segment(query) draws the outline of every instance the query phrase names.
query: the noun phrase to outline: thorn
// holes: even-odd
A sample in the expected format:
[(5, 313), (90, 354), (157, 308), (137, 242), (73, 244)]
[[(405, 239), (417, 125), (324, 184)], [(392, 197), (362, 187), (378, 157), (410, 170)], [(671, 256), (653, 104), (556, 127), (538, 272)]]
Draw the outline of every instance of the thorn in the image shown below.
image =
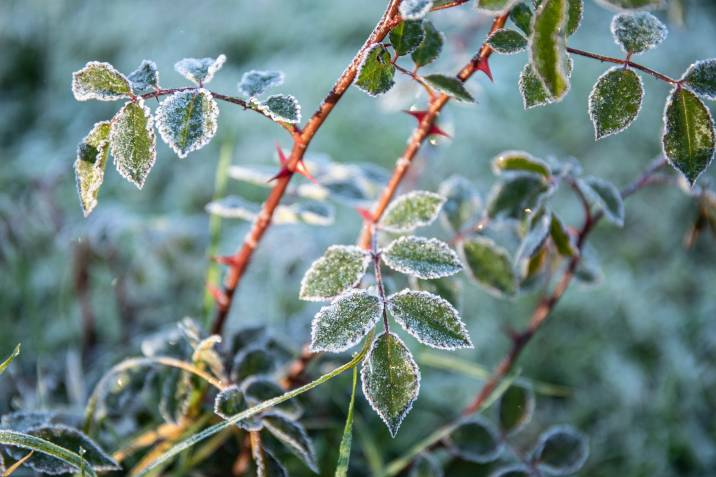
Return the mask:
[(494, 82), (493, 76), (489, 65), (489, 61), (487, 57), (483, 59), (482, 58), (478, 61), (476, 70), (484, 72), (483, 73), (490, 79), (490, 81)]
[(278, 173), (269, 179), (268, 178), (267, 182), (271, 182), (275, 180), (279, 179), (283, 177), (290, 176), (293, 172), (289, 170), (286, 166), (282, 166)]
[(268, 181), (270, 182), (279, 178), (284, 177), (296, 172), (302, 175), (308, 179), (313, 183), (318, 185), (318, 181), (313, 177), (308, 169), (305, 165), (302, 160), (298, 162), (297, 166), (295, 171), (291, 171), (287, 168), (288, 160), (283, 151), (278, 143), (276, 143), (276, 147), (279, 158), (280, 163), (282, 167), (278, 174), (277, 174)]
[(317, 185), (319, 184), (317, 180), (312, 175), (303, 161), (302, 159), (301, 161), (299, 161), (296, 168), (296, 172), (297, 172), (302, 175), (308, 179), (313, 183)]
[(283, 167), (288, 161), (288, 160), (283, 152), (283, 151), (277, 141), (275, 145), (278, 153), (280, 163)]
[(428, 135), (435, 135), (442, 136), (450, 138), (451, 136), (447, 133), (435, 125), (432, 125), (429, 131), (428, 130)]
[(237, 265), (237, 261), (235, 257), (233, 256), (212, 256), (211, 259), (212, 260), (218, 264), (233, 267)]
[(220, 307), (226, 307), (229, 302), (228, 298), (224, 291), (220, 289), (213, 285), (208, 285), (207, 288), (209, 292)]
[(369, 210), (364, 208), (358, 207), (356, 207), (356, 210), (361, 217), (367, 222), (370, 223), (374, 223), (375, 219), (372, 212)]
[[(414, 117), (420, 124), (425, 117), (428, 113), (428, 110), (418, 111), (404, 110), (402, 111)], [(446, 137), (450, 137), (451, 136), (436, 125), (432, 124), (428, 132), (428, 135), (434, 135)]]
[(420, 111), (414, 110), (404, 110), (402, 111), (414, 117), (418, 122), (422, 122), (423, 118), (428, 114), (427, 110)]

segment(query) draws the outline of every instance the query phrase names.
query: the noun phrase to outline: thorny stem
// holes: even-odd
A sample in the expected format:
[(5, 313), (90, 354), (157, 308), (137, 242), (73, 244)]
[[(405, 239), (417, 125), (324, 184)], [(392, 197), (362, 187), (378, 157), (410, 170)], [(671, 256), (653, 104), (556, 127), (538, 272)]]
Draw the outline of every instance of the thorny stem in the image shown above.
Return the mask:
[(597, 60), (603, 62), (618, 64), (634, 68), (650, 75), (664, 82), (674, 85), (680, 85), (681, 81), (672, 78), (640, 64), (632, 62), (630, 55), (625, 59), (610, 57), (593, 53), (570, 47), (566, 47), (568, 52), (577, 55)]

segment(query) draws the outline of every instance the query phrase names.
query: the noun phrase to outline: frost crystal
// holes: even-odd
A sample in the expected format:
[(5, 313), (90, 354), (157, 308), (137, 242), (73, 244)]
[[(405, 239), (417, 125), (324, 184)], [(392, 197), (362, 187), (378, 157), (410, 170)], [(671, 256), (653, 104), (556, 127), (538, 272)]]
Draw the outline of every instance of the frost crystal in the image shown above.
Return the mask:
[(121, 175), (141, 189), (156, 160), (156, 138), (154, 132), (153, 121), (149, 109), (141, 98), (137, 98), (137, 102), (127, 102), (112, 119), (110, 133), (110, 146), (116, 168)]
[(134, 94), (140, 94), (159, 88), (159, 73), (156, 65), (153, 61), (147, 60), (143, 60), (139, 67), (128, 76), (128, 79), (131, 83)]
[(716, 100), (716, 58), (697, 62), (691, 65), (683, 76), (681, 81), (696, 94), (710, 100)]
[(284, 80), (284, 76), (282, 72), (278, 71), (265, 71), (253, 70), (243, 74), (241, 80), (238, 84), (239, 91), (244, 95), (250, 97), (255, 97), (262, 94), (271, 87), (278, 86), (282, 84)]
[(609, 70), (599, 78), (589, 96), (589, 113), (595, 128), (595, 136), (597, 140), (610, 135), (619, 133), (629, 127), (637, 117), (641, 109), (644, 93), (641, 77), (631, 70), (618, 66)]
[(530, 63), (536, 76), (544, 86), (549, 95), (558, 101), (566, 96), (570, 87), (565, 41), (564, 36), (560, 33), (565, 30), (568, 18), (568, 12), (569, 6), (566, 0), (544, 0), (538, 9), (534, 18), (530, 49)]
[(415, 291), (407, 289), (388, 297), (387, 303), (389, 311), (400, 325), (421, 343), (439, 349), (450, 350), (473, 347), (469, 334), (456, 309), (446, 300), (436, 295), (423, 291)]
[(127, 97), (131, 95), (131, 87), (129, 81), (123, 74), (118, 71), (109, 63), (92, 61), (87, 63), (83, 69), (73, 73), (72, 88), (75, 99), (79, 101), (84, 101), (94, 99), (102, 101), (112, 101)]
[(309, 301), (323, 301), (330, 300), (357, 285), (365, 273), (370, 260), (370, 255), (358, 247), (334, 245), (329, 247), (324, 255), (313, 263), (304, 276), (301, 285), (300, 298)]
[(395, 437), (400, 426), (405, 417), (410, 411), (414, 402), (418, 397), (420, 385), (420, 374), (419, 369), (409, 350), (396, 334), (389, 333), (383, 333), (375, 339), (363, 363), (361, 371), (362, 387), (363, 392), (371, 406), (386, 424), (392, 437)]
[(325, 351), (332, 352), (339, 352), (347, 350), (357, 344), (375, 325), (383, 314), (383, 305), (380, 298), (364, 290), (352, 290), (337, 298), (329, 305), (324, 307), (316, 314), (312, 324), (311, 341), (311, 350), (315, 352)]
[(275, 437), (284, 444), (315, 473), (319, 471), (312, 442), (305, 430), (299, 423), (295, 422), (278, 412), (272, 412), (267, 414), (263, 418), (263, 423), (265, 428)]
[(87, 217), (97, 205), (97, 197), (104, 178), (105, 167), (109, 156), (109, 143), (110, 121), (103, 121), (95, 124), (90, 132), (77, 147), (77, 157), (74, 165), (77, 187), (84, 216)]
[(269, 116), (273, 121), (282, 122), (293, 124), (301, 122), (301, 108), (297, 99), (290, 95), (279, 94), (271, 96), (261, 103), (257, 103), (258, 108)]
[(175, 64), (175, 70), (189, 80), (200, 86), (210, 82), (213, 78), (214, 74), (222, 67), (226, 60), (226, 56), (222, 54), (215, 58), (186, 58), (181, 60)]
[(182, 91), (177, 92), (162, 101), (156, 111), (156, 119), (157, 127), (164, 142), (171, 147), (180, 158), (185, 158), (191, 152), (199, 149), (208, 144), (217, 131), (219, 110), (218, 106), (211, 93), (207, 90), (201, 88), (196, 90)]
[(439, 74), (432, 74), (424, 77), (425, 81), (442, 92), (460, 101), (470, 102), (474, 102), (474, 99), (465, 86), (457, 77), (450, 76)]
[(410, 232), (419, 227), (426, 226), (432, 223), (438, 215), (442, 206), (445, 202), (445, 198), (435, 193), (424, 191), (415, 191), (400, 196), (391, 203), (385, 212), (383, 217), (380, 222), (380, 226), (387, 231), (399, 233)]
[(433, 5), (433, 0), (403, 0), (399, 8), (400, 16), (405, 20), (418, 20), (424, 17), (431, 9)]
[(616, 15), (612, 20), (611, 29), (615, 42), (620, 45), (625, 52), (631, 54), (639, 54), (654, 48), (666, 39), (668, 32), (667, 27), (656, 17), (650, 13), (646, 12), (637, 12), (635, 13), (625, 13)]
[(399, 272), (416, 276), (423, 279), (434, 279), (454, 275), (462, 270), (462, 266), (455, 252), (445, 243), (439, 240), (412, 236), (406, 236), (393, 241), (381, 254), (383, 261), (391, 268)]
[(390, 33), (390, 42), (396, 53), (400, 56), (406, 55), (413, 52), (420, 44), (424, 37), (423, 25), (421, 21), (402, 21), (399, 25), (393, 28)]

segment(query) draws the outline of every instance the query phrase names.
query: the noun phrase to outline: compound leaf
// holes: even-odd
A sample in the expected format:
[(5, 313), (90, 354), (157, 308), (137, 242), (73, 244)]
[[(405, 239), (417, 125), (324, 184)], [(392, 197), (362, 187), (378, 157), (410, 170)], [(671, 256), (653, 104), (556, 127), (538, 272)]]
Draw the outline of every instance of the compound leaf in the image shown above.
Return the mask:
[(322, 308), (315, 316), (312, 324), (311, 343), (311, 350), (317, 352), (323, 351), (336, 352), (344, 351), (356, 345), (375, 325), (380, 319), (383, 313), (383, 304), (380, 298), (364, 290), (352, 290), (338, 297), (329, 305)]
[(311, 301), (325, 301), (341, 294), (358, 284), (363, 276), (370, 261), (370, 256), (363, 250), (354, 246), (345, 246), (333, 245), (328, 248), (323, 256), (314, 262), (304, 276), (301, 284), (300, 299)]
[(156, 111), (156, 121), (159, 132), (165, 143), (181, 158), (185, 158), (191, 152), (199, 149), (209, 143), (217, 131), (219, 110), (218, 106), (209, 90), (201, 89), (176, 92), (162, 101)]
[(609, 70), (599, 78), (589, 96), (589, 113), (595, 128), (595, 136), (597, 140), (620, 132), (629, 127), (638, 116), (643, 101), (644, 93), (641, 77), (632, 70), (617, 66)]
[(439, 214), (441, 208), (446, 199), (437, 194), (426, 191), (414, 191), (409, 193), (402, 195), (396, 199), (389, 205), (380, 222), (380, 226), (387, 231), (399, 233), (410, 232), (419, 227), (426, 226), (432, 223)]
[(153, 127), (153, 121), (149, 109), (139, 97), (136, 102), (127, 102), (112, 119), (109, 139), (111, 152), (117, 169), (120, 175), (141, 189), (156, 160), (156, 139)]
[(102, 101), (112, 101), (131, 96), (132, 92), (129, 80), (109, 63), (92, 61), (87, 63), (83, 69), (73, 73), (72, 85), (72, 89), (75, 99), (79, 101), (84, 101), (94, 99)]
[(365, 57), (359, 68), (356, 81), (356, 86), (371, 96), (375, 96), (386, 92), (390, 90), (394, 84), (395, 67), (391, 61), (391, 55), (383, 44), (379, 43), (374, 45), (365, 53)]
[(412, 275), (424, 279), (434, 279), (448, 276), (458, 273), (463, 269), (461, 263), (455, 252), (445, 243), (439, 240), (413, 236), (405, 236), (399, 238), (388, 245), (381, 253), (381, 257), (388, 267), (399, 272)]

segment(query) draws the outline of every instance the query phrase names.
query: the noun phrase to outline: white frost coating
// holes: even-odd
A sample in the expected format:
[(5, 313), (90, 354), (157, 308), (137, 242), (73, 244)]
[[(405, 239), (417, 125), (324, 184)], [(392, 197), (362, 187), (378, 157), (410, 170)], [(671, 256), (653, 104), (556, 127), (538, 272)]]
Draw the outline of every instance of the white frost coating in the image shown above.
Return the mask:
[(589, 443), (583, 434), (568, 425), (558, 425), (550, 427), (547, 431), (542, 433), (536, 446), (532, 454), (535, 459), (539, 460), (544, 449), (549, 440), (554, 439), (558, 436), (561, 435), (573, 440), (576, 444), (578, 453), (577, 458), (567, 465), (558, 467), (547, 464), (543, 462), (539, 462), (539, 467), (543, 472), (555, 475), (570, 475), (576, 472), (582, 468), (589, 456)]
[[(601, 99), (598, 94), (597, 90), (602, 80), (615, 71), (624, 71), (624, 66), (617, 66), (608, 70), (600, 76), (591, 91), (588, 98), (588, 111), (592, 122), (594, 126), (595, 136), (595, 140), (599, 140), (619, 133), (627, 129), (638, 117), (643, 106), (644, 90), (643, 80), (640, 75), (633, 73), (638, 78), (641, 94), (641, 98), (638, 109), (635, 115), (628, 118), (616, 129), (605, 131), (600, 130), (595, 112), (598, 103)], [(619, 92), (614, 93), (618, 94)]]
[(222, 67), (226, 60), (226, 56), (222, 54), (215, 58), (186, 58), (181, 60), (175, 64), (175, 70), (183, 76), (196, 84), (201, 86), (211, 81), (218, 70)]
[[(104, 101), (113, 101), (128, 97), (131, 90), (131, 86), (129, 80), (120, 72), (114, 68), (111, 64), (106, 62), (90, 61), (79, 71), (73, 72), (72, 87), (73, 95), (77, 101), (97, 100)], [(91, 70), (95, 71), (105, 75), (105, 79), (114, 82), (113, 89), (97, 89), (97, 85), (93, 87), (83, 80), (83, 75), (90, 74)], [(116, 88), (123, 89), (127, 88), (125, 92), (116, 92)]]
[[(96, 135), (100, 133), (101, 129), (105, 128), (109, 129), (109, 121), (101, 121), (94, 124), (91, 130), (78, 146), (74, 166), (76, 177), (76, 185), (83, 211), (84, 217), (88, 217), (98, 203), (97, 199), (99, 190), (103, 182), (106, 164), (109, 154), (109, 140), (105, 139), (96, 144)], [(89, 164), (81, 158), (83, 155), (82, 148), (87, 145), (96, 147), (97, 152), (94, 163)]]
[(684, 74), (681, 79), (688, 88), (698, 95), (709, 100), (716, 101), (716, 59), (713, 58), (705, 60), (697, 61), (691, 65)]
[(496, 9), (493, 7), (487, 7), (483, 6), (483, 1), (479, 0), (477, 2), (477, 11), (488, 14), (494, 16), (500, 15), (513, 7), (517, 0), (505, 0), (504, 5), (501, 7)]
[(382, 43), (377, 43), (372, 46), (366, 50), (362, 59), (361, 60), (356, 73), (354, 82), (355, 86), (368, 95), (372, 97), (377, 97), (381, 94), (391, 89), (395, 82), (392, 79), (389, 86), (385, 90), (374, 93), (368, 90), (361, 86), (358, 82), (361, 76), (363, 70), (370, 56), (374, 49), (379, 48), (385, 48)]
[[(296, 453), (299, 458), (315, 473), (320, 473), (316, 463), (315, 452), (312, 441), (303, 426), (293, 421), (283, 413), (279, 411), (271, 411), (266, 414), (266, 418), (262, 421), (265, 428), (280, 441), (285, 444)], [(281, 420), (284, 427), (275, 425), (271, 419)], [(289, 427), (294, 434), (286, 431), (285, 427)]]
[(281, 85), (284, 81), (284, 74), (279, 71), (268, 71), (252, 70), (243, 74), (241, 80), (238, 84), (238, 90), (247, 97), (255, 97), (260, 95), (265, 92), (268, 88)]
[(215, 399), (214, 404), (214, 413), (222, 418), (228, 420), (234, 415), (224, 413), (221, 407), (223, 401), (225, 396), (237, 393), (242, 393), (242, 392), (237, 385), (232, 385), (225, 388), (218, 393)]
[(254, 102), (257, 106), (259, 110), (263, 112), (267, 115), (274, 121), (292, 124), (300, 123), (301, 119), (301, 106), (297, 99), (291, 95), (277, 94), (269, 97), (263, 102)]
[[(450, 351), (458, 349), (470, 349), (474, 347), (465, 324), (459, 317), (459, 313), (452, 304), (443, 298), (426, 291), (417, 291), (405, 289), (388, 297), (387, 302), (388, 309), (397, 323), (419, 342), (433, 348)], [(417, 303), (421, 316), (414, 316), (407, 307), (398, 305), (395, 301), (409, 298), (413, 308)], [(449, 332), (459, 337), (451, 336), (433, 325), (451, 328)], [(443, 320), (438, 323), (437, 318)]]
[[(519, 78), (518, 84), (523, 100), (523, 106), (525, 110), (528, 110), (537, 107), (551, 104), (555, 102), (554, 98), (551, 97), (548, 92), (544, 90), (544, 87), (539, 79), (532, 69), (530, 64), (528, 63), (522, 71)], [(536, 102), (532, 104), (528, 104), (527, 89), (526, 80), (527, 82), (529, 76), (532, 76), (540, 85), (542, 87), (546, 98), (539, 102)]]
[(392, 242), (383, 251), (380, 258), (392, 269), (401, 273), (417, 276), (422, 279), (435, 279), (453, 275), (462, 271), (462, 265), (456, 253), (444, 242), (434, 238), (428, 239), (422, 237), (408, 236), (403, 236)]
[[(567, 80), (565, 82), (567, 86), (560, 97), (554, 97), (546, 84), (535, 67), (534, 54), (534, 32), (529, 38), (528, 47), (529, 63), (533, 74), (542, 85), (544, 89), (551, 98), (551, 100), (548, 104), (561, 102), (568, 94), (571, 88), (571, 81)], [(558, 62), (558, 69), (560, 74), (567, 79), (571, 77), (571, 72), (570, 63), (571, 59), (568, 54), (564, 60)], [(566, 50), (566, 40), (561, 34), (556, 34), (555, 46), (557, 56), (561, 51)], [(544, 0), (540, 8), (538, 8), (533, 19), (533, 27), (541, 12), (548, 0)], [(569, 6), (567, 3), (567, 11), (565, 11), (565, 17), (562, 21), (564, 27), (567, 23), (568, 11)]]
[[(400, 233), (410, 232), (419, 227), (430, 225), (439, 215), (439, 213), (446, 200), (443, 196), (429, 191), (412, 191), (393, 200), (384, 213), (380, 225), (383, 229), (391, 232)], [(426, 214), (421, 217), (417, 215), (414, 204), (420, 205), (420, 202), (428, 202), (433, 201), (432, 210), (425, 210)], [(405, 217), (406, 212), (409, 216)], [(396, 222), (392, 225), (391, 226), (391, 222)], [(402, 219), (400, 215), (404, 216)]]
[(150, 60), (144, 59), (136, 70), (129, 74), (127, 78), (131, 84), (133, 92), (137, 94), (159, 88), (159, 72), (155, 62)]
[(430, 11), (433, 6), (433, 0), (403, 0), (399, 7), (400, 16), (405, 20), (417, 20), (421, 19)]
[[(486, 41), (489, 46), (496, 52), (503, 55), (514, 55), (523, 52), (527, 48), (528, 40), (518, 31), (507, 28), (504, 28), (496, 30), (488, 37)], [(524, 38), (525, 42), (524, 46), (520, 47), (518, 46), (511, 49), (507, 48), (503, 48), (500, 44), (496, 44), (494, 40), (501, 35), (510, 34), (512, 33), (518, 35), (523, 38)]]
[(156, 161), (156, 140), (152, 115), (148, 107), (144, 105), (144, 101), (141, 97), (137, 97), (136, 104), (143, 110), (146, 121), (146, 130), (149, 138), (150, 146), (150, 157), (137, 171), (140, 176), (136, 178), (132, 177), (132, 171), (126, 167), (124, 159), (127, 159), (120, 148), (125, 150), (128, 148), (134, 149), (131, 144), (126, 144), (127, 138), (123, 135), (123, 131), (119, 127), (115, 127), (118, 119), (122, 113), (126, 108), (135, 103), (129, 102), (125, 103), (124, 107), (113, 117), (110, 132), (110, 147), (116, 169), (123, 178), (134, 184), (141, 190), (146, 180), (147, 175), (154, 165)]
[[(347, 284), (346, 289), (355, 287), (360, 281), (364, 275), (367, 268), (370, 263), (371, 259), (370, 255), (364, 250), (356, 246), (336, 245), (332, 245), (326, 251), (323, 256), (313, 262), (305, 274), (301, 282), (300, 290), (300, 299), (308, 301), (324, 301), (331, 300), (340, 293), (328, 296), (323, 294), (317, 294), (309, 292), (310, 285), (309, 281), (314, 280), (314, 275), (318, 272), (320, 268), (326, 264), (326, 256), (335, 253), (343, 252), (348, 254), (362, 257), (362, 261), (356, 272), (348, 277), (344, 277)], [(338, 273), (346, 274), (353, 270), (338, 270)]]
[(351, 290), (335, 299), (331, 304), (323, 307), (315, 316), (312, 323), (310, 348), (312, 352), (341, 352), (351, 348), (361, 341), (366, 334), (375, 326), (383, 314), (384, 306), (379, 298), (365, 290)]
[(646, 12), (634, 12), (632, 13), (624, 13), (616, 15), (612, 19), (610, 27), (614, 40), (621, 48), (625, 53), (636, 54), (645, 52), (654, 48), (664, 41), (668, 35), (668, 28), (656, 17), (650, 13)]
[[(186, 158), (190, 152), (200, 149), (210, 142), (217, 130), (218, 126), (219, 107), (212, 95), (208, 90), (201, 88), (197, 90), (180, 91), (173, 94), (162, 101), (156, 111), (156, 117), (157, 127), (164, 142), (181, 158)], [(195, 102), (198, 98), (202, 109), (199, 115), (187, 116), (186, 111), (196, 107)], [(184, 145), (180, 144), (179, 140), (186, 141)]]

